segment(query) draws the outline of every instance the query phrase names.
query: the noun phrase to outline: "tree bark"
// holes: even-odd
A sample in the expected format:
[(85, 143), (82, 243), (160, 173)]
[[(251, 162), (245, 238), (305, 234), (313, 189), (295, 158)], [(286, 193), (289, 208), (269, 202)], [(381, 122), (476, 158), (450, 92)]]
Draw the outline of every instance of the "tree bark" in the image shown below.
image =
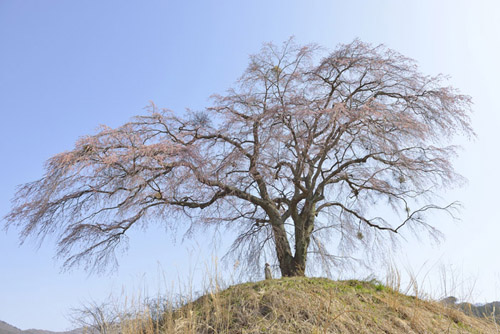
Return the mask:
[(306, 263), (307, 259), (307, 251), (310, 241), (310, 237), (314, 224), (314, 218), (309, 216), (305, 219), (299, 219), (294, 221), (295, 229), (295, 254), (292, 253), (283, 223), (273, 226), (273, 230), (275, 239), (276, 251), (282, 276), (283, 277), (305, 276)]
[(293, 270), (294, 272), (294, 276), (305, 276), (305, 272), (307, 259), (307, 251), (309, 246), (310, 240), (310, 235), (312, 231), (313, 224), (310, 218), (305, 218), (307, 219), (296, 222), (295, 231), (295, 245), (294, 266)]
[(292, 264), (294, 259), (291, 250), (288, 240), (286, 236), (286, 231), (282, 222), (278, 224), (273, 224), (273, 229), (276, 251), (281, 273), (283, 277), (288, 277), (293, 276)]

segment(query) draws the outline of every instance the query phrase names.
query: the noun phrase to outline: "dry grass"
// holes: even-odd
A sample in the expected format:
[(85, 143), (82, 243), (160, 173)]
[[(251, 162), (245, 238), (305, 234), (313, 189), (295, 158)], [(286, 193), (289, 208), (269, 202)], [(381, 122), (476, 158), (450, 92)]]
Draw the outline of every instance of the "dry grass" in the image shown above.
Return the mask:
[(422, 300), (418, 298), (401, 294), (375, 281), (367, 282), (354, 280), (346, 281), (334, 281), (323, 278), (286, 278), (236, 285), (219, 292), (216, 285), (203, 296), (192, 302), (187, 303), (183, 300), (178, 300), (176, 304), (166, 300), (130, 305), (117, 324), (108, 327), (107, 333), (119, 332), (124, 334), (141, 333), (147, 334), (172, 333), (212, 334), (233, 333), (405, 333), (497, 333), (497, 328), (493, 322), (483, 319), (468, 316), (458, 310), (447, 307), (441, 303)]

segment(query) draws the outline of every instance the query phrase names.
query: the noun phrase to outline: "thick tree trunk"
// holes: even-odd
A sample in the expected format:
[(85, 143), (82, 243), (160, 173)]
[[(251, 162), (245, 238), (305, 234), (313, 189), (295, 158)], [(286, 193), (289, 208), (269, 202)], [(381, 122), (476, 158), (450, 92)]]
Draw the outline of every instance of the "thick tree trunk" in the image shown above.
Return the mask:
[(293, 265), (293, 276), (305, 276), (305, 272), (307, 259), (307, 252), (310, 242), (310, 237), (314, 224), (314, 216), (307, 215), (305, 219), (298, 219), (294, 221), (295, 227), (295, 251)]
[(292, 274), (292, 264), (294, 260), (288, 240), (286, 236), (286, 233), (283, 222), (279, 224), (273, 224), (273, 229), (276, 251), (277, 256), (282, 276), (285, 277), (296, 276)]
[(309, 246), (311, 233), (313, 228), (314, 218), (309, 216), (307, 219), (294, 221), (295, 227), (295, 254), (292, 254), (291, 248), (283, 224), (273, 226), (273, 230), (275, 239), (276, 251), (282, 276), (282, 277), (305, 276), (306, 263), (307, 259), (307, 250)]
[(280, 261), (280, 266), (282, 277), (288, 277), (305, 276), (306, 261), (304, 257), (291, 256), (284, 258)]

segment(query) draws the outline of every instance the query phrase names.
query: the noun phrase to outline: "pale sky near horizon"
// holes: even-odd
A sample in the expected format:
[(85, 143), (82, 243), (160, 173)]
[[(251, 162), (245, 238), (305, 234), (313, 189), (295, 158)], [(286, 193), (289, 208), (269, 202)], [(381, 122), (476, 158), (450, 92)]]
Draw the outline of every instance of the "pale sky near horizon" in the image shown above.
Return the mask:
[[(475, 279), (475, 302), (500, 300), (500, 264), (495, 258), (500, 252), (500, 218), (496, 216), (500, 185), (498, 176), (500, 137), (500, 113), (498, 106), (500, 67), (500, 2), (455, 0), (389, 1), (279, 1), (267, 0), (245, 1), (134, 1), (0, 0), (0, 190), (0, 218), (7, 214), (17, 185), (40, 178), (43, 174), (43, 162), (56, 153), (71, 149), (77, 137), (92, 133), (99, 124), (118, 126), (143, 111), (149, 101), (181, 113), (187, 108), (200, 109), (210, 104), (209, 95), (228, 89), (245, 69), (250, 54), (257, 53), (264, 42), (279, 43), (294, 35), (299, 43), (316, 43), (329, 49), (357, 38), (373, 44), (384, 44), (417, 61), (423, 74), (450, 74), (450, 84), (474, 99), (473, 125), (478, 137), (470, 143), (460, 137), (456, 141), (465, 147), (455, 164), (458, 171), (469, 180), (468, 185), (442, 195), (448, 200), (460, 200), (464, 205), (461, 223), (435, 222), (446, 235), (446, 241), (437, 246), (427, 241), (403, 243), (398, 257), (403, 269), (410, 266), (419, 276), (433, 276), (439, 263), (447, 264), (464, 277)], [(157, 226), (145, 231), (135, 231), (131, 237), (129, 250), (119, 256), (120, 266), (117, 271), (103, 276), (88, 275), (81, 269), (60, 273), (61, 261), (53, 259), (55, 253), (54, 240), (49, 238), (38, 250), (33, 242), (19, 247), (17, 230), (0, 231), (0, 319), (23, 329), (65, 330), (72, 326), (66, 318), (69, 309), (89, 300), (104, 301), (109, 294), (119, 294), (123, 289), (133, 291), (157, 291), (155, 286), (202, 275), (205, 263), (210, 261), (210, 238), (203, 235), (191, 240), (175, 242)]]

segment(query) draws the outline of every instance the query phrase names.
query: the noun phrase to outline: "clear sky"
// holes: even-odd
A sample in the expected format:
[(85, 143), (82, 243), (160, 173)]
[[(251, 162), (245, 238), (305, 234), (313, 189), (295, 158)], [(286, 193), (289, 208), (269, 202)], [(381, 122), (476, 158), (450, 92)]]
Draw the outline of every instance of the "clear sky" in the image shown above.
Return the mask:
[[(182, 113), (187, 108), (200, 109), (208, 105), (210, 94), (224, 92), (245, 69), (249, 54), (258, 52), (262, 43), (270, 41), (280, 43), (293, 34), (301, 44), (313, 42), (332, 49), (339, 43), (347, 43), (358, 37), (364, 41), (376, 44), (382, 43), (416, 60), (425, 74), (450, 74), (450, 84), (474, 98), (473, 125), (479, 137), (472, 142), (458, 139), (465, 149), (456, 161), (457, 170), (470, 180), (466, 187), (443, 194), (446, 199), (463, 201), (465, 207), (460, 225), (440, 220), (435, 222), (448, 237), (439, 247), (426, 242), (404, 244), (397, 258), (422, 276), (439, 262), (454, 266), (463, 276), (476, 278), (476, 301), (500, 300), (500, 265), (497, 259), (500, 249), (500, 219), (497, 215), (499, 179), (500, 114), (498, 103), (500, 68), (500, 1), (421, 0), (417, 1), (321, 1), (317, 0), (187, 1), (134, 1), (0, 0), (0, 217), (8, 213), (16, 185), (42, 177), (44, 161), (54, 154), (71, 148), (78, 137), (93, 132), (99, 124), (117, 126), (142, 113), (149, 100)], [(0, 231), (0, 319), (23, 329), (34, 328), (61, 330), (71, 327), (65, 316), (70, 308), (90, 299), (103, 300), (111, 293), (120, 293), (121, 289), (154, 289), (151, 285), (158, 284), (158, 271), (163, 275), (161, 281), (176, 281), (180, 277), (201, 275), (204, 261), (210, 261), (210, 238), (201, 235), (193, 241), (177, 242), (154, 225), (150, 230), (133, 232), (128, 252), (120, 256), (121, 267), (115, 272), (102, 276), (89, 276), (81, 269), (60, 273), (61, 262), (54, 260), (54, 240), (47, 239), (39, 250), (33, 242), (18, 247), (17, 230)]]

